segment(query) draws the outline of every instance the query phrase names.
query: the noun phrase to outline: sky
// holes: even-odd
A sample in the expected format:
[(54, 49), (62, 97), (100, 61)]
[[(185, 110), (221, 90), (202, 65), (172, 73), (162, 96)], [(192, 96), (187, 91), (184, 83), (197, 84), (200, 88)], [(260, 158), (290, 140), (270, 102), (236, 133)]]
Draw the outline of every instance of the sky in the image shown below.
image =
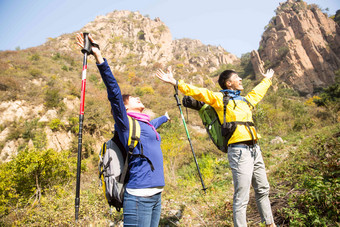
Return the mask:
[[(196, 39), (207, 45), (220, 45), (227, 51), (239, 57), (258, 48), (264, 28), (275, 14), (274, 10), (285, 0), (95, 0), (0, 0), (0, 50), (14, 50), (18, 48), (23, 49), (40, 45), (46, 42), (48, 38), (55, 38), (63, 34), (70, 33), (77, 31), (100, 15), (104, 15), (115, 10), (139, 11), (144, 16), (148, 15), (152, 19), (159, 17), (170, 29), (173, 39), (187, 38)], [(304, 0), (309, 4), (316, 4), (330, 15), (334, 15), (336, 10), (340, 9), (340, 0)]]

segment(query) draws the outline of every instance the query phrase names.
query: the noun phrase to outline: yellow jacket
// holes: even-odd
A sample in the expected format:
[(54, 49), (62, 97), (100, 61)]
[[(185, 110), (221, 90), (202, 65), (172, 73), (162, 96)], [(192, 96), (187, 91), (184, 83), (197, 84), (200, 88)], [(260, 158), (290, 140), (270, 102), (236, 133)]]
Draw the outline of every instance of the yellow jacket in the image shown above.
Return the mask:
[[(195, 99), (203, 102), (213, 107), (216, 111), (219, 117), (221, 123), (223, 123), (223, 94), (220, 92), (213, 92), (205, 88), (199, 88), (192, 85), (187, 84), (181, 79), (178, 83), (178, 88), (184, 95), (191, 96)], [(252, 118), (252, 114), (251, 107), (246, 102), (239, 100), (235, 100), (235, 103), (231, 98), (227, 106), (226, 117), (226, 122), (240, 121), (245, 122), (253, 122)], [(245, 97), (254, 107), (264, 96), (271, 85), (272, 84), (270, 79), (264, 78), (252, 91), (248, 93)], [(235, 132), (229, 140), (228, 144), (252, 140), (252, 138), (247, 126), (243, 125), (237, 125)], [(254, 126), (250, 126), (255, 140), (259, 139), (261, 135), (258, 135)]]

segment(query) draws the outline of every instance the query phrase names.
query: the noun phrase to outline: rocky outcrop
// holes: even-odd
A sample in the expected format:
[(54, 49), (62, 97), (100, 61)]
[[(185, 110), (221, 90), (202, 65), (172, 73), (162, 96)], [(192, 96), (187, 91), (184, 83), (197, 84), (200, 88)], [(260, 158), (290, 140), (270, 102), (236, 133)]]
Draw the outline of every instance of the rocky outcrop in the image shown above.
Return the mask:
[[(0, 125), (4, 126), (8, 126), (4, 130), (0, 131), (0, 143), (4, 144), (0, 152), (0, 163), (3, 162), (9, 161), (13, 155), (16, 155), (19, 147), (25, 147), (26, 145), (29, 147), (33, 147), (33, 143), (31, 139), (27, 145), (25, 140), (21, 138), (17, 139), (8, 140), (8, 137), (13, 129), (13, 125), (17, 124), (17, 127), (21, 127), (17, 122), (24, 121), (28, 122), (35, 118), (39, 118), (38, 122), (46, 125), (44, 128), (44, 132), (46, 135), (46, 147), (47, 149), (51, 148), (57, 151), (65, 150), (71, 148), (72, 138), (74, 138), (70, 131), (59, 131), (53, 132), (48, 125), (50, 121), (58, 117), (57, 111), (55, 109), (45, 110), (43, 104), (35, 106), (23, 100), (12, 101), (0, 103)], [(64, 98), (63, 102), (68, 110), (72, 110), (79, 105), (79, 98), (71, 99)], [(65, 123), (68, 119), (64, 119)]]
[(251, 59), (254, 69), (257, 74), (266, 68), (273, 68), (277, 72), (280, 79), (303, 95), (311, 94), (334, 83), (335, 79), (335, 71), (340, 69), (340, 30), (339, 26), (315, 5), (308, 5), (304, 2), (300, 0), (290, 0), (281, 4), (276, 11), (276, 16), (272, 19), (262, 37), (258, 51), (252, 51), (251, 55)]
[(187, 39), (180, 39), (178, 40), (174, 40), (172, 44), (173, 48), (173, 56), (177, 59), (191, 66), (192, 72), (196, 72), (198, 68), (208, 67), (209, 72), (216, 71), (221, 65), (226, 64), (232, 64), (240, 60), (236, 56), (225, 51), (222, 47), (218, 46), (219, 47), (208, 45), (204, 45), (201, 41), (197, 40)]
[[(91, 33), (100, 45), (103, 55), (113, 63), (112, 66), (115, 70), (122, 71), (128, 70), (129, 64), (138, 64), (138, 66), (151, 66), (156, 63), (165, 65), (175, 59), (179, 59), (190, 68), (194, 72), (203, 67), (210, 71), (214, 71), (222, 64), (232, 63), (239, 60), (236, 56), (227, 52), (221, 47), (217, 47), (203, 44), (197, 40), (184, 39), (174, 40), (169, 29), (159, 18), (151, 19), (142, 15), (138, 12), (124, 11), (115, 11), (103, 16), (99, 16), (93, 21), (84, 26), (80, 31), (86, 31)], [(60, 45), (59, 49), (68, 52), (73, 51), (72, 46), (74, 46), (74, 37), (65, 35), (47, 43), (44, 45)]]

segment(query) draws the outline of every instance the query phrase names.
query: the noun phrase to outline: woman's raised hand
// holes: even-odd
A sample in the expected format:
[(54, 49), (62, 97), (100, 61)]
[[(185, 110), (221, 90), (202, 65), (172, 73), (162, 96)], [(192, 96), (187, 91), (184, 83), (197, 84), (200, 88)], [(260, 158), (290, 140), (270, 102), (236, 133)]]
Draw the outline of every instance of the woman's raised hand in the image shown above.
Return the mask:
[[(91, 34), (88, 35), (90, 42), (97, 45), (92, 45), (91, 49), (92, 49), (93, 54), (96, 59), (97, 63), (99, 64), (105, 61), (104, 60), (103, 58), (102, 58), (100, 50), (98, 45), (95, 41), (91, 35)], [(77, 38), (77, 45), (82, 48), (84, 48), (84, 37), (83, 33), (77, 33), (76, 40)]]
[(176, 85), (176, 80), (174, 79), (171, 67), (170, 65), (167, 70), (167, 73), (166, 73), (161, 69), (159, 69), (157, 70), (155, 75), (161, 80), (164, 82), (174, 85)]

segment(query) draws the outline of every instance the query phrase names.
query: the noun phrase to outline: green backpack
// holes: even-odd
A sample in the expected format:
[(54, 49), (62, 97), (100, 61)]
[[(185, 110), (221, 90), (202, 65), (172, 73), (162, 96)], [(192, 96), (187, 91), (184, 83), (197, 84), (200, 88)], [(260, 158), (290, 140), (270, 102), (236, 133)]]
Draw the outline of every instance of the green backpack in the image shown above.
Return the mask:
[(211, 106), (202, 102), (198, 101), (193, 98), (189, 96), (184, 96), (182, 102), (184, 107), (187, 107), (196, 110), (198, 110), (199, 115), (206, 130), (210, 138), (215, 145), (218, 149), (224, 152), (227, 152), (227, 144), (228, 140), (222, 135), (222, 125), (216, 112), (214, 108)]
[[(224, 108), (223, 112), (224, 118), (222, 124), (220, 121), (218, 115), (213, 107), (203, 102), (198, 101), (193, 98), (189, 96), (184, 96), (182, 102), (184, 106), (198, 111), (199, 115), (206, 130), (210, 138), (215, 145), (218, 149), (224, 152), (228, 152), (228, 142), (231, 137), (236, 129), (237, 125), (244, 125), (247, 127), (251, 134), (254, 143), (254, 137), (251, 130), (250, 131), (250, 126), (254, 126), (254, 122), (239, 122), (241, 121), (226, 122), (226, 116), (227, 106), (230, 99), (230, 96), (224, 92), (223, 101)], [(251, 106), (251, 105), (245, 98), (244, 100), (247, 104)]]
[(204, 125), (209, 136), (212, 141), (216, 146), (218, 149), (224, 152), (227, 152), (227, 140), (223, 136), (221, 132), (222, 132), (222, 126), (220, 122), (217, 114), (214, 108), (207, 104), (204, 104), (200, 109), (198, 112), (203, 124)]

